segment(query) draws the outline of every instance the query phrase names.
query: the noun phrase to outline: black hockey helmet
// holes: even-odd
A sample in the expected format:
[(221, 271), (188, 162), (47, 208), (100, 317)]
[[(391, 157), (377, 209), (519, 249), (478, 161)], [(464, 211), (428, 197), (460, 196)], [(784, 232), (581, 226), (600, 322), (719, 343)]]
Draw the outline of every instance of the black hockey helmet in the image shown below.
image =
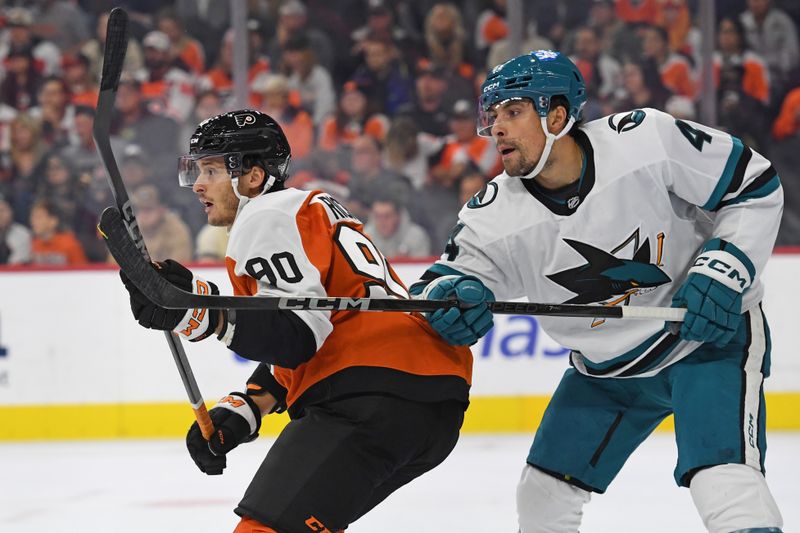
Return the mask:
[(269, 176), (268, 186), (283, 182), (287, 177), (291, 151), (289, 144), (279, 124), (268, 115), (256, 110), (245, 109), (221, 114), (201, 122), (191, 138), (189, 154), (179, 157), (179, 181), (181, 186), (192, 187), (200, 174), (197, 161), (207, 157), (224, 157), (224, 163), (232, 179), (237, 179), (242, 175), (244, 170), (256, 165), (261, 166)]

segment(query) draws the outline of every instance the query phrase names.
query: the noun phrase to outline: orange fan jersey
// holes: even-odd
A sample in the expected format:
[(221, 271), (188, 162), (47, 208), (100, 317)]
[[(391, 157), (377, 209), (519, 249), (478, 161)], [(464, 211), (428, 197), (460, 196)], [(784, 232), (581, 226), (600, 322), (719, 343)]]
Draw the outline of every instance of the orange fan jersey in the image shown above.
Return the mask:
[[(235, 294), (242, 295), (279, 297), (296, 296), (325, 297), (389, 297), (408, 298), (407, 290), (384, 257), (364, 233), (362, 224), (332, 197), (319, 191), (311, 192), (288, 188), (251, 199), (239, 214), (230, 232), (226, 263)], [(275, 378), (288, 390), (287, 403), (290, 407), (310, 386), (342, 370), (354, 367), (378, 367), (391, 369), (417, 376), (453, 376), (471, 382), (472, 355), (468, 348), (450, 346), (437, 335), (420, 315), (395, 312), (316, 311), (294, 311), (314, 334), (317, 350), (312, 358), (294, 369), (272, 367)]]

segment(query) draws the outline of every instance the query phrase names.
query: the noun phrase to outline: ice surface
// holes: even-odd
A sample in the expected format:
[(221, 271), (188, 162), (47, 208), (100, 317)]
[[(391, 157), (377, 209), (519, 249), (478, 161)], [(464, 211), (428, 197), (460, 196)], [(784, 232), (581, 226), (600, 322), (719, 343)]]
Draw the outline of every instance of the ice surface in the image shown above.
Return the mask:
[[(208, 477), (197, 471), (180, 440), (0, 444), (0, 533), (137, 533), (146, 532), (229, 533), (238, 521), (232, 511), (272, 440), (260, 439), (232, 452), (224, 476)], [(348, 533), (487, 533), (516, 531), (514, 494), (516, 482), (529, 447), (531, 435), (465, 435), (445, 464), (405, 487), (348, 529)], [(687, 533), (704, 531), (687, 490), (677, 488), (672, 479), (675, 457), (673, 435), (661, 433), (651, 436), (633, 456), (606, 495), (596, 495), (586, 508), (582, 533)], [(800, 460), (800, 433), (770, 433), (767, 458), (768, 480), (784, 516), (786, 532), (800, 530)]]

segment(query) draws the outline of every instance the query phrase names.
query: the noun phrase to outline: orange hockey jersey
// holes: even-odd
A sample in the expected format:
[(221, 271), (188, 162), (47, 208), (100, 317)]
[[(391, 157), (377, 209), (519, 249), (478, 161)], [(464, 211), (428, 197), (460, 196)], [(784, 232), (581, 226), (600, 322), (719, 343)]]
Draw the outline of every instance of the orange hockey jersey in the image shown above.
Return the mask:
[[(241, 211), (231, 229), (226, 260), (229, 275), (236, 295), (284, 297), (289, 296), (336, 297), (408, 298), (408, 292), (388, 262), (363, 231), (362, 224), (332, 197), (319, 191), (304, 191), (290, 188), (251, 199)], [(288, 390), (287, 403), (290, 407), (311, 387), (344, 370), (368, 367), (388, 369), (416, 377), (446, 376), (462, 385), (464, 400), (471, 380), (472, 356), (468, 348), (450, 346), (431, 329), (424, 318), (414, 314), (393, 312), (320, 311), (292, 311), (302, 319), (314, 335), (317, 351), (308, 361), (293, 369), (274, 366), (273, 372), (277, 380)]]

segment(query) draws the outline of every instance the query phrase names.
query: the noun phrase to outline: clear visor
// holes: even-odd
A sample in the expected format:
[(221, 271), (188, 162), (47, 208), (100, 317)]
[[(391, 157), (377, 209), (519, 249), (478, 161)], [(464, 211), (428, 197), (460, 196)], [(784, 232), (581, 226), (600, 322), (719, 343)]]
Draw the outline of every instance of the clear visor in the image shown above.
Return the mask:
[(526, 117), (535, 112), (532, 102), (528, 98), (518, 97), (514, 97), (499, 102), (490, 106), (486, 109), (479, 105), (477, 135), (485, 137), (492, 137), (492, 129), (494, 125), (515, 120)]
[(223, 179), (229, 180), (239, 175), (241, 171), (241, 156), (237, 153), (210, 155), (206, 154), (200, 155), (185, 155), (180, 157), (178, 161), (178, 175), (180, 187), (193, 187), (195, 183), (201, 180), (209, 182), (216, 181)]

